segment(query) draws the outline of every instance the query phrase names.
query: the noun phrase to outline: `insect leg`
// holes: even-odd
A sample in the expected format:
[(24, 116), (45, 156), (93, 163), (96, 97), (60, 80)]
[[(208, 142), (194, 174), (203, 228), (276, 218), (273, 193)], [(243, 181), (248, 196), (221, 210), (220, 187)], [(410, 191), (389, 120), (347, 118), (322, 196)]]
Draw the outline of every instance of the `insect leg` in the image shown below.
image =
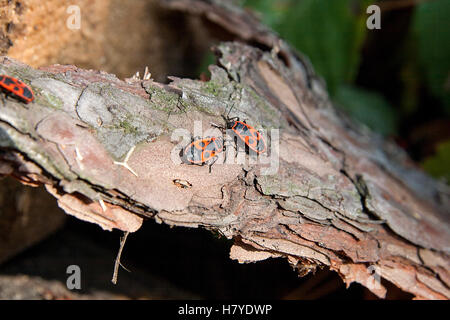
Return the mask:
[(208, 159), (209, 173), (211, 173), (211, 168), (213, 164), (217, 161), (218, 157), (216, 155), (215, 157), (210, 160), (212, 160), (214, 160), (210, 163), (209, 161), (211, 161), (209, 160)]

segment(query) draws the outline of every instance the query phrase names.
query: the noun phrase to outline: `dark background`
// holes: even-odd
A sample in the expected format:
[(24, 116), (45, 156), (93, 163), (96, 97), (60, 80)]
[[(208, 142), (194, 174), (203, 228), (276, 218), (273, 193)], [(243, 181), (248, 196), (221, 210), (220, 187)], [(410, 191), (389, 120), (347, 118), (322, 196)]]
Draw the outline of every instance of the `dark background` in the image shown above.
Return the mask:
[[(336, 299), (343, 300), (366, 299), (378, 299), (371, 292), (355, 282), (347, 289), (337, 274), (326, 269), (319, 270), (300, 279), (285, 259), (273, 259), (251, 264), (241, 264), (228, 258), (231, 241), (218, 238), (209, 231), (183, 228), (171, 228), (166, 225), (159, 225), (152, 221), (146, 221), (141, 229), (135, 233), (129, 235), (122, 256), (122, 265), (131, 272), (120, 268), (117, 286), (110, 282), (122, 232), (102, 232), (98, 226), (69, 217), (64, 228), (38, 245), (15, 257), (0, 267), (0, 274), (5, 275), (27, 274), (27, 276), (59, 281), (65, 286), (67, 277), (66, 268), (70, 265), (75, 264), (81, 267), (82, 290), (74, 290), (79, 293), (102, 296), (101, 292), (109, 292), (124, 297), (136, 299), (306, 299)], [(382, 281), (388, 289), (387, 299), (409, 299), (413, 296), (404, 292), (387, 282)]]

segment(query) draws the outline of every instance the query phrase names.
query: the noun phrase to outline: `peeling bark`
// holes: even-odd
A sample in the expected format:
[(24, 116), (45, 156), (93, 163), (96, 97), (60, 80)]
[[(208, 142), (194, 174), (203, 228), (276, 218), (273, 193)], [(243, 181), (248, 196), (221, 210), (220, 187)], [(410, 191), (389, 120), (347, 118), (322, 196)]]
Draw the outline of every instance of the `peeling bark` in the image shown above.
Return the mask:
[[(2, 174), (11, 175), (27, 184), (45, 186), (66, 212), (110, 230), (114, 228), (132, 232), (138, 230), (144, 217), (176, 226), (201, 227), (213, 230), (234, 241), (229, 257), (244, 263), (258, 261), (273, 257), (284, 257), (302, 275), (323, 266), (338, 272), (346, 283), (359, 282), (381, 298), (387, 291), (379, 281), (381, 277), (422, 299), (448, 299), (450, 295), (450, 259), (449, 188), (421, 172), (400, 148), (347, 119), (332, 106), (322, 84), (306, 61), (268, 30), (263, 29), (255, 22), (233, 29), (233, 19), (219, 20), (217, 10), (234, 18), (247, 14), (217, 6), (214, 1), (166, 1), (179, 9), (187, 9), (186, 4), (197, 14), (209, 14), (208, 18), (244, 40), (261, 44), (260, 48), (245, 43), (227, 42), (215, 47), (219, 62), (210, 68), (211, 80), (207, 82), (175, 78), (167, 85), (148, 80), (132, 79), (122, 81), (110, 74), (57, 65), (36, 70), (4, 57), (0, 67), (2, 72), (17, 77), (31, 85), (36, 95), (36, 102), (26, 106), (9, 98), (0, 108), (0, 161)], [(264, 175), (267, 165), (250, 161), (245, 164), (215, 164), (210, 174), (207, 167), (174, 163), (171, 158), (182, 144), (171, 138), (175, 129), (186, 129), (192, 134), (196, 131), (195, 120), (202, 124), (202, 132), (212, 128), (210, 123), (223, 124), (222, 116), (232, 107), (231, 114), (271, 133), (270, 129), (279, 129), (279, 146), (274, 136), (269, 135), (270, 156), (275, 155), (279, 162), (277, 173)]]

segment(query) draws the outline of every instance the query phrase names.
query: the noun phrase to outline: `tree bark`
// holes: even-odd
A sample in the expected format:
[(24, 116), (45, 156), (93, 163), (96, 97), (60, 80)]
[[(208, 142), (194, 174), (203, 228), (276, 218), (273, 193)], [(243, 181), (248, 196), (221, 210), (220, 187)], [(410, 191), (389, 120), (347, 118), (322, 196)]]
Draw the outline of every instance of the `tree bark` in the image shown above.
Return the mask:
[[(381, 298), (387, 292), (380, 279), (385, 279), (421, 299), (448, 299), (450, 295), (450, 258), (449, 187), (434, 180), (419, 170), (401, 149), (345, 117), (332, 106), (324, 86), (307, 61), (245, 11), (214, 1), (180, 1), (165, 1), (168, 6), (202, 15), (242, 41), (221, 43), (214, 49), (218, 57), (217, 65), (210, 66), (211, 78), (209, 82), (175, 78), (167, 85), (147, 79), (129, 79), (122, 81), (110, 74), (58, 65), (36, 70), (5, 57), (1, 61), (2, 73), (17, 77), (31, 85), (36, 95), (36, 102), (26, 105), (8, 97), (0, 108), (0, 172), (32, 185), (44, 185), (67, 213), (110, 230), (114, 227), (131, 233), (140, 228), (144, 217), (176, 226), (207, 228), (233, 240), (230, 257), (244, 263), (259, 261), (272, 257), (285, 257), (301, 276), (320, 267), (327, 267), (339, 273), (345, 283), (359, 282)], [(208, 167), (182, 164), (173, 161), (182, 145), (172, 134), (177, 129), (185, 129), (192, 133), (212, 128), (210, 123), (223, 124), (222, 116), (232, 108), (230, 116), (238, 116), (251, 124), (268, 132), (269, 158), (280, 164), (274, 173), (267, 174), (267, 165), (248, 159), (246, 164), (215, 164), (209, 174)]]

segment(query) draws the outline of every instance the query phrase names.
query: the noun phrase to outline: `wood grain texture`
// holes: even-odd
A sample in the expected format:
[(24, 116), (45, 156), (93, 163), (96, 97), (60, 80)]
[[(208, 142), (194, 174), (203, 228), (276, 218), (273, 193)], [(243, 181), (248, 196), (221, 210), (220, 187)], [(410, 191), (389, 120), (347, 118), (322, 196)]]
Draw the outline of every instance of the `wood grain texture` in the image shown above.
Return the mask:
[[(145, 217), (172, 225), (209, 229), (235, 241), (229, 257), (245, 263), (283, 256), (302, 275), (321, 267), (327, 267), (339, 273), (346, 283), (359, 282), (381, 298), (387, 291), (379, 280), (385, 279), (420, 299), (449, 299), (450, 259), (449, 188), (422, 173), (400, 148), (348, 119), (333, 107), (320, 80), (314, 74), (309, 64), (285, 44), (274, 46), (264, 39), (276, 37), (269, 31), (253, 41), (264, 42), (267, 47), (235, 42), (222, 43), (215, 48), (218, 59), (217, 65), (210, 66), (211, 80), (207, 82), (175, 78), (167, 85), (150, 80), (130, 79), (122, 81), (110, 74), (57, 65), (37, 71), (5, 57), (0, 66), (3, 73), (17, 76), (32, 86), (37, 96), (36, 102), (26, 107), (13, 100), (7, 100), (0, 110), (0, 162), (11, 170), (5, 172), (27, 183), (45, 184), (66, 212), (109, 229), (116, 228), (127, 231), (136, 231)], [(267, 175), (267, 165), (259, 163), (215, 164), (210, 174), (207, 167), (184, 165), (172, 160), (180, 143), (172, 134), (182, 128), (194, 135), (201, 123), (202, 132), (212, 129), (210, 123), (223, 123), (221, 116), (232, 106), (232, 114), (269, 131), (270, 158), (278, 161), (277, 171)], [(233, 16), (233, 12), (210, 1), (207, 10), (195, 14), (217, 11)], [(181, 1), (166, 1), (183, 11), (181, 3), (203, 6), (203, 1)], [(183, 188), (173, 183), (176, 179), (190, 182), (191, 187)], [(126, 159), (130, 170), (118, 163)]]

